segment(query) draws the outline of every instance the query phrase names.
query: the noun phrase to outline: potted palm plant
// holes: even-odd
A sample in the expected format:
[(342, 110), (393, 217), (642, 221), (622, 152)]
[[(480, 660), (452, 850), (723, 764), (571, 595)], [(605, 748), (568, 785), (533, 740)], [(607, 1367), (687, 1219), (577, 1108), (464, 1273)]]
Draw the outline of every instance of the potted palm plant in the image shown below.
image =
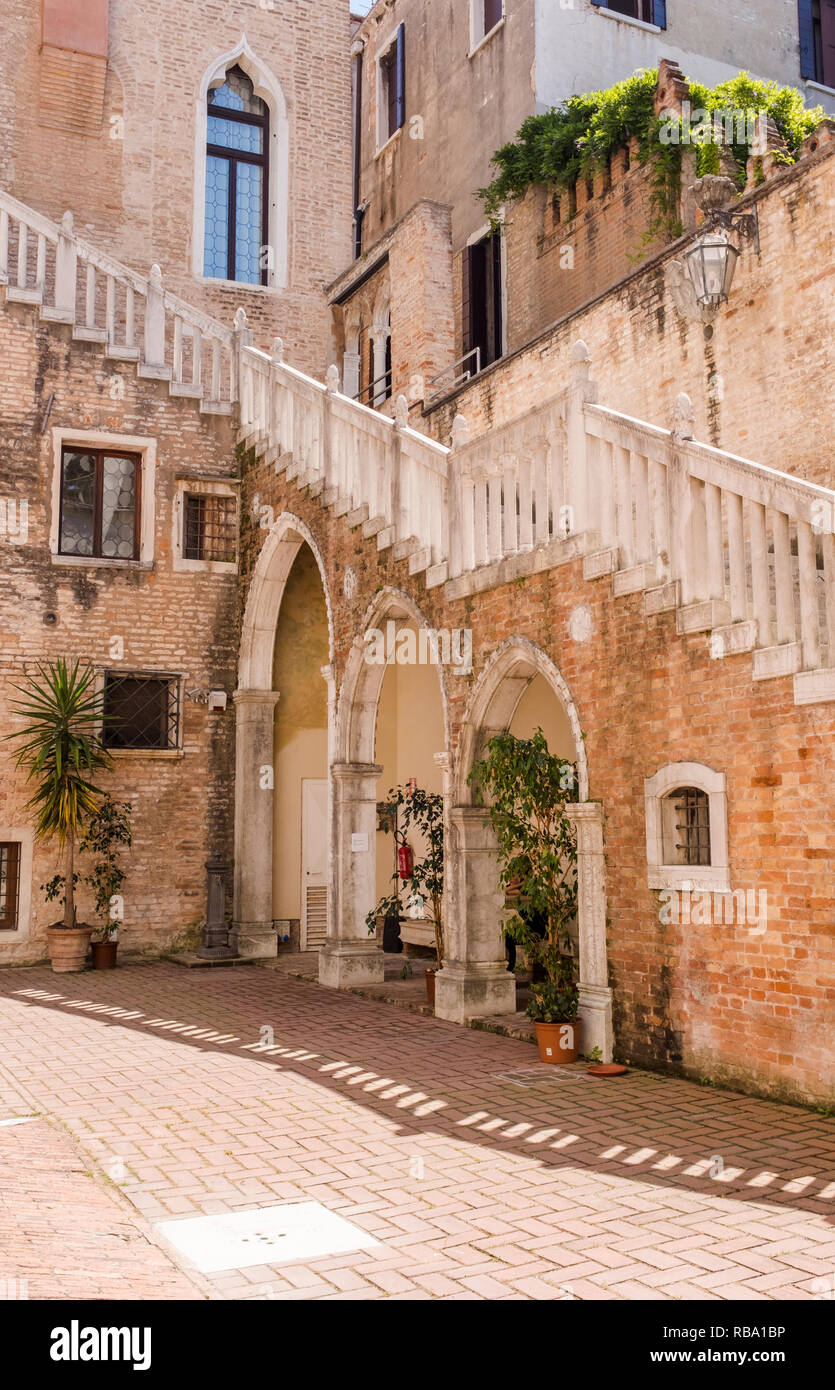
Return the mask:
[(36, 813), (36, 836), (43, 841), (56, 837), (64, 858), (63, 869), (45, 887), (48, 902), (63, 893), (63, 919), (50, 925), (47, 932), (52, 969), (60, 973), (83, 969), (93, 926), (77, 923), (75, 893), (79, 877), (75, 869), (75, 849), (86, 821), (95, 813), (101, 793), (91, 780), (97, 771), (110, 765), (110, 758), (97, 733), (103, 714), (103, 695), (94, 688), (95, 672), (90, 666), (80, 669), (78, 660), (71, 669), (63, 658), (37, 667), (37, 675), (15, 689), (22, 698), (12, 710), (27, 723), (7, 737), (22, 741), (17, 753), (17, 765), (27, 768), (27, 780), (34, 788), (26, 807)]
[(92, 871), (83, 879), (93, 890), (96, 912), (100, 920), (91, 945), (92, 967), (98, 970), (111, 969), (116, 966), (119, 931), (119, 923), (122, 919), (121, 894), (126, 874), (119, 861), (120, 846), (130, 847), (132, 842), (130, 815), (132, 808), (130, 803), (117, 801), (109, 794), (105, 794), (98, 808), (89, 819), (84, 836), (79, 848), (95, 856)]
[(475, 765), (470, 776), (497, 837), (501, 883), (510, 915), (504, 924), (505, 933), (524, 948), (528, 961), (542, 978), (533, 987), (527, 1013), (534, 1023), (541, 1059), (550, 1064), (576, 1061), (580, 1045), (579, 998), (575, 963), (568, 929), (577, 912), (576, 845), (574, 827), (565, 813), (566, 803), (577, 800), (575, 766), (551, 753), (541, 728), (529, 739), (519, 739), (507, 732), (491, 737), (483, 760)]
[[(425, 921), (428, 906), (434, 935), (434, 966), (426, 971), (427, 1001), (434, 1005), (435, 974), (442, 964), (444, 949), (442, 912), (443, 906), (444, 845), (443, 824), (443, 796), (408, 784), (390, 790), (385, 801), (378, 804), (378, 823), (382, 831), (393, 834), (395, 845), (395, 861), (391, 893), (383, 897), (366, 918), (369, 932), (375, 931), (377, 916), (389, 918), (402, 916), (403, 906), (402, 893), (407, 890), (412, 912), (417, 911)], [(422, 840), (423, 853), (414, 854), (408, 840), (409, 831), (416, 831)]]

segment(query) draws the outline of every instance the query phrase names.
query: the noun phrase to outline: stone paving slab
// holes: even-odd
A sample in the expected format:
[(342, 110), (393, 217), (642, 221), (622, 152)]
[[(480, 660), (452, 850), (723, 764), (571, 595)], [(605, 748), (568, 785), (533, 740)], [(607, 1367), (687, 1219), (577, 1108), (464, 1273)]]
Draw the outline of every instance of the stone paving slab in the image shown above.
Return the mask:
[(44, 969), (9, 970), (0, 977), (0, 1014), (5, 1062), (35, 1108), (60, 1120), (74, 1134), (93, 1167), (120, 1174), (120, 1188), (145, 1222), (317, 1200), (379, 1240), (375, 1248), (285, 1265), (265, 1265), (202, 1276), (216, 1298), (737, 1299), (820, 1298), (835, 1295), (835, 1123), (806, 1111), (636, 1071), (612, 1081), (590, 1078), (581, 1065), (557, 1083), (548, 1068), (537, 1083), (535, 1056), (527, 1042), (471, 1030), (260, 968), (243, 971), (189, 971), (166, 963), (61, 978)]

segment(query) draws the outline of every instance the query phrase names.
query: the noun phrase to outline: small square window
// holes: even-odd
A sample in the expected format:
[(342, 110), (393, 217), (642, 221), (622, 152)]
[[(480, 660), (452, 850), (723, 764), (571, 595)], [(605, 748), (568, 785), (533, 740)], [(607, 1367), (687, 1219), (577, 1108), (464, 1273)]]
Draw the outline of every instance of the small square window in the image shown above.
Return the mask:
[(20, 877), (20, 843), (15, 841), (0, 843), (0, 931), (15, 931), (18, 927)]
[(183, 557), (189, 560), (235, 563), (237, 550), (237, 506), (235, 497), (223, 495), (186, 493), (184, 497), (183, 516)]
[(103, 743), (110, 750), (171, 750), (177, 748), (179, 731), (179, 677), (106, 672), (104, 686)]
[(139, 559), (141, 461), (139, 456), (105, 449), (66, 446), (62, 449), (61, 470), (59, 543), (59, 555), (122, 560)]

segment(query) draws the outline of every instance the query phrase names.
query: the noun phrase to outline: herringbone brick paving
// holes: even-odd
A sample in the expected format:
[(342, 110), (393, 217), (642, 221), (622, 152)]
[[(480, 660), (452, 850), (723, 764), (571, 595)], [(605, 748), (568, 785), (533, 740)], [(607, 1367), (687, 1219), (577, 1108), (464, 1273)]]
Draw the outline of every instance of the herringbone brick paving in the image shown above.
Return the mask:
[(611, 1082), (589, 1078), (583, 1069), (541, 1068), (530, 1045), (333, 991), (255, 967), (197, 972), (159, 963), (65, 978), (40, 968), (5, 972), (0, 983), (0, 1014), (6, 1066), (35, 1108), (63, 1121), (98, 1168), (113, 1175), (145, 1222), (313, 1199), (373, 1234), (380, 1244), (363, 1252), (201, 1276), (193, 1286), (221, 1298), (809, 1299), (835, 1295), (835, 1123), (806, 1111), (639, 1072)]

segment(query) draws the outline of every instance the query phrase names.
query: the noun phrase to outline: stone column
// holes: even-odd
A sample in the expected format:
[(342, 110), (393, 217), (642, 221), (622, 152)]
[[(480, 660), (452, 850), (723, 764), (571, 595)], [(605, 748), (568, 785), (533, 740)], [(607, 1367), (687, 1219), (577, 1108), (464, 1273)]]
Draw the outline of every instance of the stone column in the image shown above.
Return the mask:
[(445, 855), (445, 893), (447, 912), (444, 965), (436, 977), (436, 1016), (460, 1023), (469, 1018), (516, 1011), (515, 977), (507, 971), (501, 927), (505, 900), (499, 886), (499, 869), (495, 838), (484, 808), (458, 807), (449, 809)]
[(328, 938), (319, 955), (319, 982), (330, 987), (345, 988), (363, 984), (384, 983), (384, 955), (377, 947), (375, 934), (368, 931), (365, 919), (376, 903), (376, 877), (377, 781), (383, 770), (379, 765), (365, 763), (338, 763), (331, 766), (331, 797), (332, 803)]
[(373, 379), (377, 384), (374, 390), (373, 398), (364, 403), (377, 407), (386, 400), (386, 385), (383, 379), (386, 372), (387, 343), (389, 339), (390, 331), (388, 325), (375, 324), (373, 328)]
[(352, 398), (356, 398), (359, 392), (360, 384), (360, 353), (345, 351), (343, 355), (343, 393)]
[(613, 1042), (612, 1011), (612, 992), (609, 987), (607, 958), (605, 865), (603, 847), (603, 809), (601, 803), (583, 802), (566, 805), (566, 814), (576, 827), (578, 855), (577, 859), (580, 996), (579, 1016), (583, 1022), (582, 1048), (585, 1054), (595, 1046), (600, 1047), (604, 1061), (611, 1061)]
[(279, 692), (263, 690), (238, 690), (233, 695), (236, 711), (236, 760), (234, 854), (234, 934), (239, 954), (250, 957), (273, 956), (277, 954), (277, 937), (273, 921), (273, 833), (275, 772), (274, 761), (274, 716)]

